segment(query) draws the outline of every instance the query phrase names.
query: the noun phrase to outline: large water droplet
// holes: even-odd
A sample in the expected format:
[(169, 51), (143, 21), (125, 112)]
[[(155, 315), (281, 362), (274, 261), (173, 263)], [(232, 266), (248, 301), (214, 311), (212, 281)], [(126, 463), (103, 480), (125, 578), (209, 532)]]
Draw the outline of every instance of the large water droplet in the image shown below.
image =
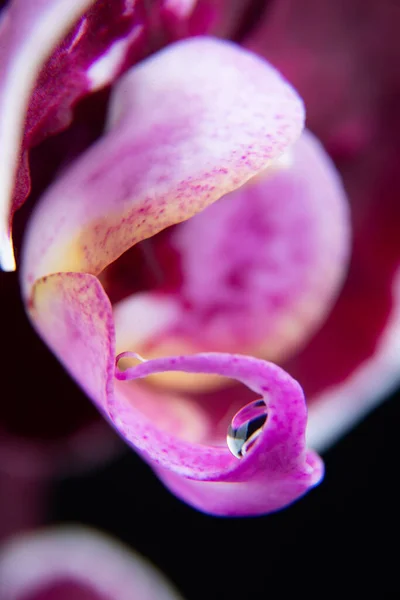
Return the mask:
[(232, 454), (238, 458), (243, 457), (253, 445), (257, 438), (260, 434), (267, 419), (267, 406), (263, 399), (259, 399), (245, 406), (237, 412), (233, 418), (231, 423), (228, 428), (227, 439), (227, 445)]

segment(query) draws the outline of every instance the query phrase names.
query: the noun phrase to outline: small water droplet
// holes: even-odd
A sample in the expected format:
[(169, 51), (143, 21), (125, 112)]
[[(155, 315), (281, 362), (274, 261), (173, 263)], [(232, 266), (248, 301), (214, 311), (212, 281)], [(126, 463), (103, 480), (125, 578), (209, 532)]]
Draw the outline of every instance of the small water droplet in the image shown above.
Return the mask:
[(233, 418), (231, 423), (228, 428), (227, 439), (227, 445), (232, 454), (238, 458), (243, 457), (253, 445), (260, 434), (267, 419), (267, 406), (263, 399), (259, 399), (248, 404), (238, 411)]

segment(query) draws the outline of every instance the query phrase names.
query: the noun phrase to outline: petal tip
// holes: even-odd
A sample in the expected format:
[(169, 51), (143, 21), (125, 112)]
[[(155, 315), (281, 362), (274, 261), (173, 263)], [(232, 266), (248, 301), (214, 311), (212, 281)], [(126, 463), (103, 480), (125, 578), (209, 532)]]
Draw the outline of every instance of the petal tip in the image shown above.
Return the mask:
[(0, 235), (0, 268), (4, 271), (11, 272), (16, 270), (16, 263), (15, 259), (12, 239), (10, 234), (3, 230)]

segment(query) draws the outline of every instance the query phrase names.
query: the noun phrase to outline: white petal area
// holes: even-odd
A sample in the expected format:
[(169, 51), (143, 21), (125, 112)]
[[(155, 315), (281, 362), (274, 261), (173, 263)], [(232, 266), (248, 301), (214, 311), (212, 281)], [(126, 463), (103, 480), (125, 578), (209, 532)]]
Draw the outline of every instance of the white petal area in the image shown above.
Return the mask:
[(132, 43), (136, 41), (143, 31), (143, 27), (139, 25), (132, 30), (131, 34), (115, 42), (105, 54), (92, 64), (87, 72), (87, 76), (89, 80), (89, 87), (90, 91), (95, 91), (100, 89), (109, 83), (118, 73), (122, 66), (128, 50)]

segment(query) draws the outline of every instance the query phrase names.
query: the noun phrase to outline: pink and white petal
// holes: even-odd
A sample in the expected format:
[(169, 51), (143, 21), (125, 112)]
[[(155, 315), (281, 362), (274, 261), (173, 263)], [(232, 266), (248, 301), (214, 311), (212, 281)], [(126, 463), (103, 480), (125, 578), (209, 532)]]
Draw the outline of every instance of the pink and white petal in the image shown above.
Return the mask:
[(0, 257), (2, 268), (9, 271), (15, 268), (11, 238), (11, 224), (13, 213), (24, 201), (29, 192), (30, 182), (27, 151), (46, 137), (67, 127), (72, 119), (72, 109), (79, 98), (109, 83), (121, 72), (127, 55), (137, 43), (143, 29), (143, 18), (135, 3), (118, 0), (112, 4), (90, 0), (79, 0), (75, 2), (68, 0), (13, 0), (3, 12), (0, 27), (1, 48), (0, 53), (0, 136), (2, 152), (0, 150), (0, 175), (2, 183), (0, 199)]
[(309, 472), (299, 476), (297, 480), (295, 476), (286, 480), (279, 479), (266, 481), (264, 474), (260, 472), (258, 476), (246, 482), (229, 482), (201, 481), (182, 477), (171, 471), (156, 467), (155, 471), (161, 480), (174, 494), (188, 504), (203, 512), (218, 516), (236, 517), (247, 516), (255, 516), (278, 511), (302, 496), (310, 489), (319, 483), (323, 475), (323, 467), (321, 461), (317, 455), (309, 453), (305, 470)]
[[(245, 353), (256, 354), (269, 360), (280, 361), (302, 345), (326, 316), (336, 298), (346, 272), (350, 247), (350, 217), (346, 197), (340, 180), (330, 160), (317, 140), (305, 131), (290, 153), (289, 164), (263, 173), (172, 231), (168, 242), (177, 251), (183, 282), (175, 295), (161, 294), (153, 300), (165, 306), (170, 318), (159, 323), (159, 327), (141, 348), (144, 353), (157, 351), (157, 345), (195, 349), (231, 352), (239, 348)], [(175, 308), (175, 318), (170, 307), (174, 301), (181, 308)], [(116, 315), (122, 309), (116, 305)]]
[[(305, 429), (307, 417), (305, 400), (300, 387), (291, 377), (276, 365), (250, 357), (217, 353), (204, 353), (196, 355), (170, 357), (146, 361), (141, 359), (139, 364), (121, 371), (117, 366), (116, 377), (121, 381), (139, 379), (155, 373), (167, 371), (180, 371), (192, 373), (214, 374), (235, 379), (242, 382), (264, 400), (268, 416), (254, 443), (238, 462), (227, 456), (227, 450), (221, 447), (203, 446), (203, 455), (195, 457), (201, 447), (187, 444), (180, 444), (177, 440), (169, 446), (168, 456), (156, 461), (156, 471), (166, 484), (183, 499), (201, 510), (215, 514), (236, 516), (273, 512), (294, 501), (319, 482), (323, 474), (322, 462), (315, 453), (305, 449)], [(110, 405), (110, 414), (117, 413), (125, 436), (129, 439), (136, 435), (126, 402), (122, 405), (117, 394)], [(137, 357), (134, 353), (127, 352), (119, 356), (117, 360)], [(250, 419), (252, 409), (251, 405), (247, 410)]]
[(46, 342), (70, 373), (103, 412), (106, 411), (107, 393), (112, 387), (114, 358), (115, 354), (114, 327), (110, 302), (97, 278), (86, 273), (57, 273), (36, 281), (28, 306), (29, 315), (35, 327)]
[(25, 244), (23, 283), (26, 292), (36, 279), (55, 271), (85, 271), (96, 274), (131, 246), (170, 225), (187, 219), (273, 163), (300, 135), (303, 125), (304, 114), (302, 102), (294, 91), (269, 64), (230, 43), (206, 38), (195, 38), (174, 44), (138, 65), (122, 78), (116, 86), (111, 104), (107, 133), (64, 173), (46, 193), (32, 219)]
[(0, 204), (0, 235), (2, 267), (7, 270), (13, 270), (15, 267), (9, 229), (9, 217), (13, 190), (28, 102), (38, 74), (42, 66), (59, 40), (66, 35), (74, 23), (95, 0), (81, 0), (75, 3), (68, 0), (42, 0), (38, 1), (22, 0), (14, 0), (2, 13), (0, 25), (1, 46), (0, 57), (0, 116), (0, 178), (2, 185)]
[(84, 527), (71, 526), (45, 529), (11, 538), (0, 550), (0, 595), (3, 600), (45, 600), (51, 599), (63, 600), (74, 598), (74, 600), (171, 600), (181, 598), (177, 592), (156, 568), (130, 549), (101, 533)]
[[(61, 273), (48, 276), (35, 284), (29, 308), (34, 324), (55, 353), (125, 440), (138, 451), (153, 468), (165, 469), (185, 478), (210, 482), (234, 482), (242, 486), (255, 485), (259, 490), (257, 508), (242, 490), (234, 514), (246, 514), (250, 511), (267, 512), (278, 509), (296, 499), (319, 481), (322, 475), (322, 465), (317, 456), (305, 448), (306, 406), (300, 386), (280, 368), (272, 364), (249, 357), (224, 354), (203, 354), (191, 356), (172, 357), (145, 362), (118, 374), (114, 386), (114, 333), (111, 307), (105, 293), (97, 279), (90, 274), (74, 273)], [(268, 412), (268, 419), (251, 450), (239, 460), (233, 456), (224, 441), (211, 445), (201, 438), (213, 413), (201, 415), (204, 421), (198, 424), (198, 413), (193, 405), (172, 401), (166, 395), (158, 396), (148, 387), (126, 379), (141, 379), (153, 373), (166, 370), (216, 374), (240, 380), (256, 393), (265, 398)], [(212, 511), (214, 505), (219, 507), (219, 514), (231, 513), (234, 496), (222, 492), (220, 502), (216, 501), (213, 494), (204, 496), (206, 504), (196, 506), (205, 511)], [(219, 484), (214, 490), (217, 497), (221, 489)], [(188, 484), (189, 498), (193, 494)], [(178, 437), (183, 426), (184, 432)]]

